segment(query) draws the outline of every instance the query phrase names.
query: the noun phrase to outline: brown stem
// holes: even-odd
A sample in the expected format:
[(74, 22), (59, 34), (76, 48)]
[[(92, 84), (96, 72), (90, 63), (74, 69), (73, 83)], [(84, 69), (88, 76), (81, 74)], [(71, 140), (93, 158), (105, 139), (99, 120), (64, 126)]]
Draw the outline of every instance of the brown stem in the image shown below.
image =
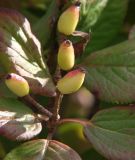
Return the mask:
[(21, 99), (25, 99), (24, 100), (32, 105), (33, 108), (34, 106), (34, 110), (35, 108), (38, 112), (47, 116), (50, 118), (51, 118), (53, 114), (49, 111), (46, 109), (36, 101), (29, 95), (26, 96)]
[[(55, 121), (59, 120), (58, 119), (59, 114), (60, 106), (62, 99), (63, 95), (57, 90), (56, 92), (56, 96), (54, 100), (54, 106), (52, 111), (53, 113), (53, 118), (51, 118)], [(59, 66), (57, 66), (56, 71), (54, 77), (54, 81), (57, 86), (57, 83), (61, 77), (61, 71)]]
[[(63, 93), (62, 95), (57, 89), (56, 93), (56, 97), (54, 98), (52, 111), (53, 115), (48, 124), (49, 132), (50, 135), (51, 133), (52, 137), (56, 129), (57, 125), (58, 122), (60, 117), (59, 118), (59, 113), (61, 102), (63, 97)], [(61, 77), (61, 72), (59, 66), (57, 66), (56, 71), (54, 77), (54, 82), (57, 86), (57, 83)]]
[(59, 114), (60, 106), (63, 96), (58, 90), (57, 92), (57, 96), (55, 97), (55, 101), (53, 111), (53, 117), (56, 121), (58, 118)]
[(64, 118), (66, 119), (61, 119), (58, 123), (58, 125), (61, 125), (67, 123), (78, 123), (84, 126), (85, 125), (90, 122), (87, 120), (76, 119), (70, 118)]

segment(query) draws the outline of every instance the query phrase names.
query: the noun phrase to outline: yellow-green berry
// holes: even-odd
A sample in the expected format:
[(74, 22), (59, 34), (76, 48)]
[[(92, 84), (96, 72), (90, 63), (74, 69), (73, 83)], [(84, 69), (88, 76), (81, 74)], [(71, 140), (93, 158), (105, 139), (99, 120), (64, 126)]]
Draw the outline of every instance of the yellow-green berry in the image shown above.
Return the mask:
[(77, 91), (82, 85), (84, 81), (85, 75), (85, 71), (82, 69), (77, 69), (72, 71), (71, 71), (64, 76), (63, 78), (58, 81), (57, 86), (58, 90), (63, 94), (69, 94)]
[(67, 40), (65, 41), (60, 45), (58, 53), (58, 63), (61, 69), (64, 70), (69, 70), (74, 66), (75, 60), (74, 49), (71, 41)]
[(63, 12), (60, 16), (58, 21), (58, 25), (57, 27), (59, 32), (64, 34), (67, 35), (71, 35), (75, 30), (79, 20), (80, 6), (80, 2), (76, 2), (75, 4), (71, 6)]
[(29, 94), (29, 86), (27, 81), (22, 77), (14, 73), (11, 73), (7, 75), (5, 81), (6, 86), (15, 94), (20, 97), (21, 97), (25, 96)]

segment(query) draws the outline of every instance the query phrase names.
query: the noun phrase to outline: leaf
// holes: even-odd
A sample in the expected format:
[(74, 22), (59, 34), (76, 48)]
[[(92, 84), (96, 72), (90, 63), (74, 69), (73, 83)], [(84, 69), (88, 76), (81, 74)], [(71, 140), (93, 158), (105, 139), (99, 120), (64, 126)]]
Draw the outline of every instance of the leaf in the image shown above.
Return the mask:
[(47, 46), (51, 39), (55, 40), (54, 39), (55, 35), (56, 37), (55, 32), (52, 36), (52, 34), (54, 31), (54, 26), (56, 22), (58, 16), (59, 10), (59, 4), (58, 0), (53, 0), (50, 2), (50, 6), (49, 4), (48, 9), (44, 16), (36, 23), (35, 24), (33, 27), (33, 30), (36, 35), (40, 41), (42, 45), (43, 46)]
[(32, 138), (40, 133), (42, 129), (41, 123), (37, 120), (30, 109), (22, 103), (12, 98), (0, 98), (0, 135), (2, 135), (12, 140), (27, 140)]
[(0, 97), (11, 98), (17, 98), (17, 97), (13, 92), (8, 89), (4, 82), (0, 82)]
[(106, 6), (108, 1), (110, 0), (91, 0), (93, 1), (87, 0), (81, 0), (81, 8), (80, 19), (79, 23), (78, 28), (84, 31), (90, 32), (88, 31), (90, 31), (92, 26), (95, 25), (95, 24), (99, 18), (102, 12)]
[(0, 160), (1, 160), (5, 157), (6, 153), (3, 145), (0, 140)]
[(99, 99), (110, 102), (122, 103), (126, 103), (134, 101), (135, 89), (135, 82), (134, 84), (135, 78), (135, 60), (134, 62), (135, 56), (135, 39), (127, 41), (126, 41), (117, 45), (102, 50), (94, 53), (85, 59), (83, 63), (86, 68), (87, 72), (88, 72), (86, 76), (86, 85), (88, 89), (92, 92), (96, 94)]
[(135, 106), (129, 106), (125, 107), (116, 107), (109, 109), (103, 110), (98, 112), (84, 128), (84, 132), (89, 141), (91, 142), (96, 150), (103, 155), (108, 159), (115, 160), (131, 160), (135, 159), (135, 112), (134, 108)]
[[(113, 39), (118, 33), (120, 30), (122, 26), (123, 22), (126, 12), (128, 5), (128, 0), (108, 0), (108, 2), (106, 6), (102, 12), (98, 20), (95, 25), (87, 27), (87, 26), (89, 26), (84, 23), (82, 27), (82, 30), (84, 25), (84, 29), (87, 33), (90, 29), (91, 31), (92, 37), (90, 42), (88, 44), (85, 51), (85, 56), (90, 54), (93, 51), (102, 49), (109, 45)], [(100, 1), (98, 2), (102, 4), (102, 1), (98, 0)], [(92, 18), (93, 16), (91, 15), (88, 16)], [(90, 21), (87, 21), (87, 23), (90, 23)]]
[(47, 67), (44, 63), (42, 58), (41, 51), (41, 47), (39, 42), (33, 34), (32, 34), (29, 22), (28, 23), (27, 19), (20, 14), (18, 12), (6, 9), (0, 9), (0, 66), (3, 67), (6, 73), (11, 72), (15, 72), (27, 79), (33, 93), (38, 94), (52, 96), (56, 95), (55, 94), (55, 88), (50, 77)]
[[(51, 140), (48, 147), (47, 148), (48, 141), (44, 139), (38, 139), (38, 140), (27, 142), (23, 144), (17, 148), (13, 150), (6, 156), (4, 160), (25, 160), (23, 159), (32, 160), (66, 160), (81, 160), (81, 159), (77, 153), (69, 147), (68, 146), (57, 141)], [(45, 152), (46, 149), (46, 154)]]
[(129, 39), (134, 39), (135, 37), (135, 24), (131, 29), (129, 35)]

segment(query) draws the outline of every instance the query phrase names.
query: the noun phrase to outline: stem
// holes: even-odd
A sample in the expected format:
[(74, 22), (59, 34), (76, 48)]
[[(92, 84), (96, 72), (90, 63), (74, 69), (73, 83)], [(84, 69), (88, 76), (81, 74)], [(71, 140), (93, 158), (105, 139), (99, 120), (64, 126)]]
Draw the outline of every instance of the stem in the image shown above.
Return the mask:
[[(63, 94), (61, 94), (57, 89), (56, 93), (56, 97), (54, 98), (52, 111), (53, 115), (48, 124), (49, 132), (48, 136), (49, 134), (53, 136), (55, 132), (59, 119), (59, 112), (62, 99), (63, 98)], [(57, 83), (61, 77), (61, 72), (59, 66), (57, 66), (56, 71), (54, 77), (54, 82), (57, 86)]]
[(61, 125), (67, 123), (78, 123), (84, 126), (85, 125), (90, 122), (87, 120), (76, 119), (70, 118), (66, 118), (61, 120), (58, 122), (58, 125)]
[(34, 109), (38, 110), (40, 113), (45, 115), (49, 117), (50, 118), (51, 118), (53, 114), (49, 111), (46, 109), (36, 101), (35, 102), (35, 98), (34, 100), (30, 95), (26, 95), (28, 96), (23, 97), (24, 100), (32, 105), (33, 108), (34, 106)]
[(48, 121), (48, 126), (49, 132), (48, 136), (52, 139), (53, 136), (56, 130), (58, 124), (59, 118), (59, 114), (60, 106), (63, 96), (59, 91), (55, 92), (57, 93), (57, 95), (54, 100), (53, 114), (52, 118)]
[(60, 106), (63, 96), (58, 90), (57, 92), (57, 96), (55, 97), (55, 101), (53, 111), (53, 119), (57, 120), (59, 115)]
[[(52, 113), (53, 111), (53, 120), (57, 121), (58, 119), (59, 114), (60, 106), (63, 96), (57, 89), (56, 94), (56, 96), (54, 100), (54, 105)], [(61, 73), (60, 68), (61, 67), (57, 66), (56, 71), (54, 77), (54, 81), (57, 86), (57, 83), (61, 77)]]

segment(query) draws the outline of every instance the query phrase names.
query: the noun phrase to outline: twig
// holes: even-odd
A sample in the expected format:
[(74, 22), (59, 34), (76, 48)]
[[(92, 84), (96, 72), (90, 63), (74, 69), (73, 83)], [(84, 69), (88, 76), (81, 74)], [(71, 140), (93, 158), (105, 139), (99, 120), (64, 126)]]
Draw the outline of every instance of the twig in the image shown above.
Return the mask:
[(51, 118), (53, 114), (49, 111), (46, 109), (41, 105), (34, 99), (29, 95), (26, 96), (21, 99), (23, 99), (27, 102), (32, 105), (32, 108), (33, 106), (35, 110), (35, 107), (38, 112), (47, 116), (50, 118)]
[[(56, 93), (56, 97), (54, 98), (52, 111), (53, 115), (51, 119), (49, 120), (48, 125), (49, 130), (49, 134), (52, 134), (52, 137), (56, 129), (59, 118), (59, 114), (60, 106), (63, 96), (63, 94), (61, 94), (57, 89)], [(54, 82), (57, 86), (57, 83), (61, 77), (61, 72), (59, 66), (57, 66), (54, 76)]]
[(67, 123), (78, 123), (84, 126), (85, 125), (90, 122), (87, 120), (76, 119), (70, 118), (64, 118), (66, 119), (61, 119), (58, 123), (58, 125), (61, 125)]
[[(60, 106), (62, 99), (63, 95), (57, 90), (56, 92), (56, 96), (54, 100), (54, 105), (52, 113), (53, 111), (53, 118), (56, 122), (57, 121), (59, 113), (60, 107)], [(54, 81), (57, 86), (57, 83), (61, 77), (61, 73), (60, 68), (61, 67), (57, 66), (56, 71), (54, 77)]]
[[(56, 94), (56, 98), (55, 96), (52, 110), (52, 116), (48, 122), (48, 130), (49, 128), (47, 139), (46, 147), (44, 152), (44, 156), (46, 152), (49, 145), (50, 141), (52, 138), (55, 132), (57, 125), (57, 123), (59, 119), (59, 114), (60, 106), (62, 99), (63, 96), (57, 89)], [(54, 82), (56, 85), (58, 81), (61, 77), (61, 72), (59, 66), (57, 66), (54, 77)]]
[(55, 97), (55, 101), (53, 111), (53, 117), (56, 121), (58, 119), (60, 107), (60, 105), (63, 97), (63, 93), (62, 95), (58, 90), (57, 92), (57, 96)]

